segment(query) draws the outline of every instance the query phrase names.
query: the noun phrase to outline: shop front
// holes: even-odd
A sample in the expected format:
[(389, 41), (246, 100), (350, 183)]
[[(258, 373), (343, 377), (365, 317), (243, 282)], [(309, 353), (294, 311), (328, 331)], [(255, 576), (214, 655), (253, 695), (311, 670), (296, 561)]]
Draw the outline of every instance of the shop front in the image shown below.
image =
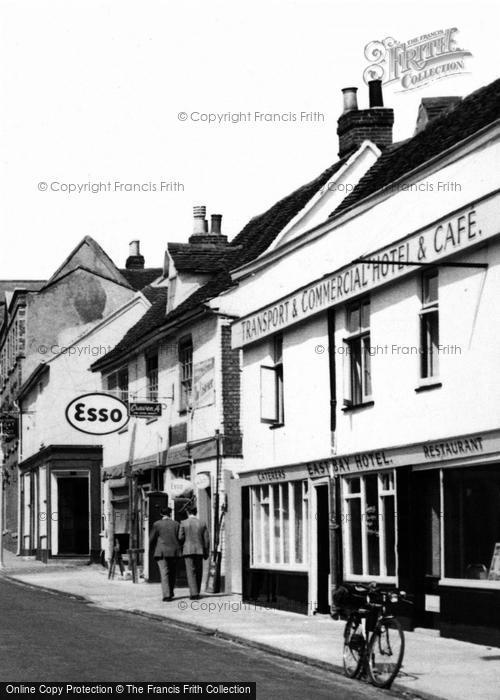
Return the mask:
[(100, 472), (102, 461), (102, 448), (93, 446), (54, 446), (44, 448), (20, 464), (21, 542), (21, 556), (33, 556), (42, 561), (48, 561), (49, 557), (85, 557), (98, 562), (100, 553)]
[(242, 565), (243, 599), (265, 606), (305, 613), (326, 613), (330, 610), (331, 572), (330, 541), (332, 534), (330, 508), (332, 494), (331, 483), (331, 459), (305, 464), (286, 466), (240, 474), (242, 511)]
[(500, 430), (477, 433), (353, 454), (339, 455), (325, 460), (244, 473), (239, 477), (242, 511), (242, 576), (244, 601), (308, 614), (332, 612), (332, 593), (338, 585), (369, 582), (406, 591), (410, 605), (402, 602), (395, 612), (407, 629), (421, 627), (437, 629), (441, 635), (478, 643), (500, 645)]
[(441, 635), (478, 643), (500, 645), (500, 431), (490, 431), (405, 446), (337, 457), (332, 460), (341, 499), (339, 512), (342, 537), (342, 555), (339, 564), (343, 582), (373, 582), (405, 590), (415, 605), (401, 605), (398, 614), (408, 628), (423, 627), (438, 629)]

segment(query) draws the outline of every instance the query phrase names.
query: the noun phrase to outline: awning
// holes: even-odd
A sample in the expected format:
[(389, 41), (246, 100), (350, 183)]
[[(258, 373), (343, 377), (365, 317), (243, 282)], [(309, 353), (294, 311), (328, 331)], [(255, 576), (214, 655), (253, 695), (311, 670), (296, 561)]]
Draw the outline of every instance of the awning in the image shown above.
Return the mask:
[(151, 456), (146, 458), (134, 461), (132, 465), (132, 472), (133, 474), (157, 468), (162, 465), (157, 464), (159, 461), (157, 456), (151, 457)]
[(109, 479), (109, 488), (112, 489), (118, 489), (128, 487), (127, 478), (125, 477), (121, 477), (123, 478), (117, 478)]
[[(216, 457), (217, 453), (217, 449), (215, 437), (210, 439), (199, 443), (190, 445), (190, 453), (193, 460), (199, 460)], [(222, 444), (221, 446), (221, 453), (222, 451)]]
[(190, 462), (188, 450), (187, 443), (183, 443), (171, 447), (167, 450), (167, 454), (166, 465), (170, 467), (175, 466), (190, 466), (191, 462)]
[(128, 491), (127, 494), (118, 493), (111, 498), (111, 502), (113, 505), (125, 503), (128, 503), (129, 497)]
[(126, 463), (116, 465), (109, 467), (105, 467), (103, 470), (102, 480), (105, 481), (109, 479), (117, 478), (125, 476)]

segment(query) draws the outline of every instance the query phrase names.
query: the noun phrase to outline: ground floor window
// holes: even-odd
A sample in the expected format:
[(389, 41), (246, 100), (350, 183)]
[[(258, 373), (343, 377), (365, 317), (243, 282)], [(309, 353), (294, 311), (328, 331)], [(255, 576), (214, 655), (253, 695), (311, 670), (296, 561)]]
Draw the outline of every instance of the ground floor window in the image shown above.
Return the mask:
[(491, 466), (443, 470), (444, 524), (444, 573), (446, 578), (480, 579), (500, 580), (500, 470), (498, 465)]
[(396, 518), (395, 495), (395, 471), (350, 476), (343, 479), (343, 506), (342, 515), (345, 569), (346, 577), (381, 577), (390, 578), (396, 576)]
[(305, 568), (308, 561), (308, 488), (306, 480), (251, 486), (251, 562), (254, 567), (267, 567), (278, 566), (284, 568)]

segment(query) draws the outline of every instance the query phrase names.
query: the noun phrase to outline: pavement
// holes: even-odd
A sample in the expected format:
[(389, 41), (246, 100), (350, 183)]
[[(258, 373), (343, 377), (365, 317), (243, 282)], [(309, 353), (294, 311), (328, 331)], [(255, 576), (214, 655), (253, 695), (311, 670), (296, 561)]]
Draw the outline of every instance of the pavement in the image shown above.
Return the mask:
[[(26, 561), (7, 552), (2, 574), (28, 585), (47, 589), (86, 600), (103, 609), (123, 611), (171, 623), (252, 647), (295, 661), (342, 673), (343, 622), (322, 615), (308, 616), (257, 606), (242, 602), (241, 596), (233, 594), (204, 594), (199, 601), (190, 601), (187, 589), (176, 589), (174, 601), (162, 603), (159, 584), (137, 583), (117, 577), (110, 581), (107, 577), (107, 570), (98, 565), (85, 565), (76, 561), (52, 560), (47, 564), (31, 560)], [(392, 687), (395, 691), (430, 700), (441, 698), (452, 700), (500, 700), (500, 648), (478, 645), (440, 637), (431, 633), (405, 632), (406, 650), (402, 669)]]

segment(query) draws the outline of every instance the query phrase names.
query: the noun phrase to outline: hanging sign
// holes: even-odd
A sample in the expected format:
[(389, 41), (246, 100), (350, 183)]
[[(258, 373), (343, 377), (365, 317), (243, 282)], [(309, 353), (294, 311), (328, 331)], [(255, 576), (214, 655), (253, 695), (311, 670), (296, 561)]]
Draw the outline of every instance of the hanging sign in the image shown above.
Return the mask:
[(6, 440), (17, 437), (18, 427), (18, 421), (16, 417), (6, 416), (0, 416), (0, 435)]
[(200, 473), (195, 476), (194, 481), (195, 486), (199, 489), (205, 489), (209, 487), (210, 485), (210, 478), (208, 473)]
[(160, 403), (152, 402), (134, 402), (129, 404), (129, 413), (130, 417), (145, 418), (149, 418), (160, 417), (162, 414), (162, 407)]
[(72, 427), (83, 433), (94, 435), (106, 435), (117, 431), (124, 427), (129, 421), (128, 408), (126, 404), (112, 395), (101, 393), (90, 393), (78, 397), (72, 400), (68, 405), (65, 412), (66, 418)]
[(174, 478), (167, 486), (167, 494), (173, 498), (177, 497), (181, 495), (188, 490), (192, 490), (193, 486), (193, 482), (186, 479), (180, 478)]

